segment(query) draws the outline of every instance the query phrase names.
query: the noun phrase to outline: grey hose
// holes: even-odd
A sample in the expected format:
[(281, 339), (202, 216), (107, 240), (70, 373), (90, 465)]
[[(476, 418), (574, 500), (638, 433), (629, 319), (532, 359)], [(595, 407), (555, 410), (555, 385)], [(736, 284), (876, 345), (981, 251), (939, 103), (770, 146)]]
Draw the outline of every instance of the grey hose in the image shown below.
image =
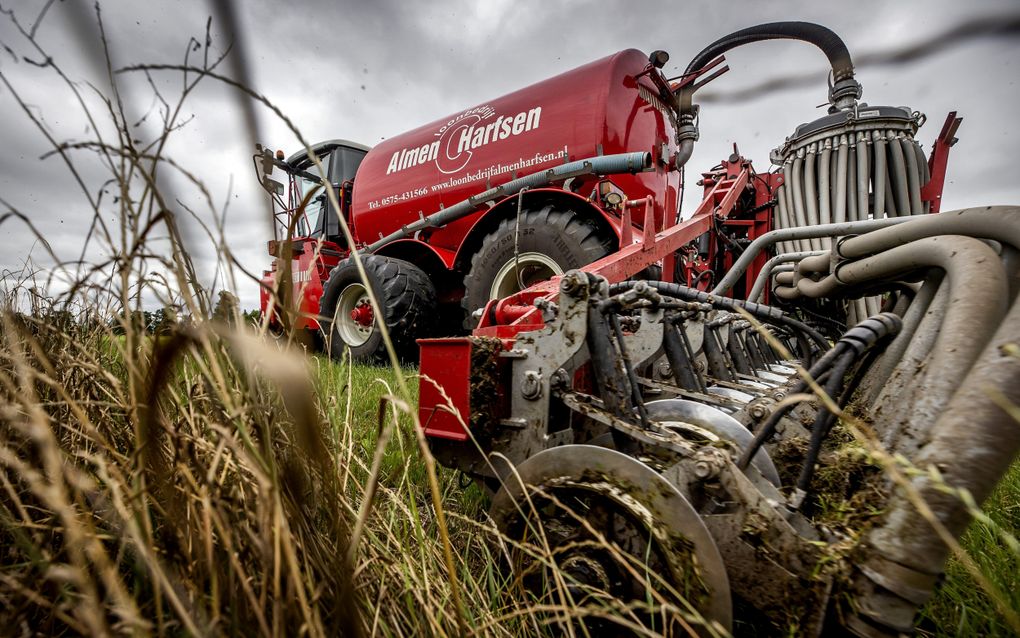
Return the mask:
[[(832, 174), (832, 165), (831, 158), (832, 152), (830, 140), (826, 140), (819, 159), (819, 223), (824, 224), (832, 223), (831, 196), (831, 191), (834, 186), (831, 180)], [(821, 248), (827, 248), (827, 242), (823, 241)]]
[[(794, 217), (797, 227), (804, 227), (808, 225), (807, 217), (805, 212), (804, 193), (802, 186), (803, 176), (803, 151), (798, 151), (797, 156), (793, 163), (793, 167), (790, 186), (794, 209)], [(795, 249), (800, 251), (810, 247), (809, 242), (798, 240), (794, 241)]]
[[(1002, 405), (1020, 405), (1020, 358), (1008, 354), (1008, 345), (1020, 343), (1020, 301), (1016, 301), (946, 408), (935, 420), (930, 439), (914, 459), (915, 466), (922, 469), (937, 468), (942, 481), (955, 489), (947, 490), (926, 471), (911, 478), (910, 494), (899, 487), (887, 505), (885, 521), (869, 533), (866, 542), (877, 554), (855, 575), (858, 591), (864, 592), (858, 605), (863, 610), (883, 610), (883, 614), (911, 618), (934, 586), (934, 575), (942, 571), (949, 549), (925, 517), (913, 505), (914, 495), (926, 504), (953, 537), (958, 538), (971, 520), (970, 509), (955, 490), (966, 490), (978, 504), (982, 503), (1020, 451), (1020, 427)], [(928, 585), (919, 590), (919, 582)]]
[(848, 144), (849, 155), (848, 160), (847, 191), (847, 217), (846, 221), (856, 221), (858, 217), (857, 184), (857, 148), (851, 139)]
[(872, 209), (873, 215), (875, 219), (879, 219), (885, 216), (886, 210), (886, 195), (885, 194), (887, 186), (886, 149), (886, 144), (880, 131), (874, 131), (872, 150), (874, 161), (874, 178), (873, 197), (874, 201)]
[(917, 143), (909, 139), (905, 138), (901, 140), (902, 147), (907, 166), (906, 174), (910, 204), (910, 213), (913, 215), (918, 215), (923, 213), (922, 205), (920, 195), (920, 176), (917, 155), (915, 151)]
[[(811, 145), (807, 152), (805, 160), (804, 186), (805, 190), (806, 210), (807, 225), (813, 226), (820, 224), (818, 212), (818, 197), (817, 188), (816, 165), (817, 158), (815, 152), (815, 145)], [(809, 238), (810, 249), (814, 250), (819, 250), (824, 248), (820, 238), (814, 237)]]
[(967, 237), (942, 235), (922, 239), (886, 250), (870, 257), (838, 264), (834, 273), (818, 282), (801, 278), (797, 283), (797, 290), (802, 294), (813, 297), (817, 295), (829, 296), (841, 286), (856, 286), (900, 276), (922, 269), (939, 268), (946, 272), (951, 299), (961, 301), (949, 304), (928, 369), (932, 371), (925, 380), (925, 391), (914, 407), (911, 423), (923, 418), (932, 423), (983, 346), (986, 335), (991, 335), (1005, 314), (1008, 289), (1006, 277), (994, 251), (981, 241)]
[(867, 219), (871, 208), (869, 205), (869, 175), (868, 144), (866, 140), (866, 133), (858, 133), (857, 152), (857, 180), (856, 184), (857, 192), (857, 209), (858, 217), (852, 221), (858, 219)]
[[(747, 297), (751, 301), (758, 302), (766, 287), (772, 272), (779, 264), (796, 261), (808, 256), (820, 254), (816, 252), (806, 251), (797, 252), (782, 253), (773, 257), (766, 262), (760, 271)], [(821, 254), (829, 255), (828, 251)]]
[(986, 206), (944, 212), (937, 215), (920, 216), (905, 223), (844, 239), (838, 243), (835, 249), (839, 256), (846, 259), (855, 259), (937, 234), (989, 238), (1020, 248), (1020, 206)]
[(833, 213), (832, 222), (839, 223), (847, 221), (846, 213), (848, 204), (847, 200), (848, 188), (848, 169), (849, 149), (846, 135), (840, 135), (839, 141), (835, 173), (836, 171), (837, 181), (834, 186), (835, 192), (835, 207)]
[(723, 294), (731, 289), (762, 250), (780, 241), (797, 240), (813, 237), (835, 237), (855, 233), (866, 233), (890, 226), (912, 221), (917, 221), (910, 218), (895, 218), (891, 219), (877, 219), (807, 227), (802, 227), (771, 231), (758, 237), (744, 249), (740, 256), (723, 278), (712, 290), (712, 294)]
[(908, 185), (905, 181), (907, 170), (902, 146), (894, 133), (890, 131), (888, 146), (891, 162), (889, 179), (893, 190), (896, 203), (896, 210), (899, 215), (907, 215), (911, 213)]

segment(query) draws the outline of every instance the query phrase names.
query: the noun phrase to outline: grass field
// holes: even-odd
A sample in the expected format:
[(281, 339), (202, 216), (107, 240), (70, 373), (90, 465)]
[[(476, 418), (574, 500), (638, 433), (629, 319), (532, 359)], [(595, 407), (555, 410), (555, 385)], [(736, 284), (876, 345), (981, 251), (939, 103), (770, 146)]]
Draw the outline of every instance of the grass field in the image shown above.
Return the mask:
[[(275, 345), (221, 331), (154, 339), (39, 319), (6, 317), (0, 383), (4, 393), (0, 431), (0, 565), (0, 624), (37, 633), (246, 634), (272, 635), (354, 633), (382, 635), (557, 635), (570, 629), (571, 607), (537, 609), (516, 589), (502, 562), (503, 544), (485, 520), (486, 500), (475, 486), (462, 487), (455, 472), (436, 467), (434, 484), (411, 419), (417, 385), (413, 369), (402, 370), (411, 394), (401, 397), (397, 373), (393, 369), (335, 363), (321, 356), (285, 355)], [(1012, 540), (1020, 527), (1020, 466), (1015, 467), (989, 502), (988, 519), (974, 523), (964, 545), (987, 576), (1018, 605), (1018, 554)], [(1010, 635), (990, 600), (956, 562), (951, 562), (946, 580), (923, 614), (922, 633), (939, 636)]]

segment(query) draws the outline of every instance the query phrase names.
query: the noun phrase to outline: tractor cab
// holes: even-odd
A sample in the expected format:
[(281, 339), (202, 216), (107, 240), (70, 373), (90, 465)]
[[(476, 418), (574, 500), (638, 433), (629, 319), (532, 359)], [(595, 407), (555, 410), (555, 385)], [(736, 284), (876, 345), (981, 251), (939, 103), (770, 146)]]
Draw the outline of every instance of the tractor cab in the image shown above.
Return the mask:
[[(313, 238), (347, 246), (340, 228), (337, 211), (330, 205), (328, 196), (323, 187), (320, 171), (306, 151), (301, 151), (284, 160), (280, 150), (274, 157), (268, 149), (258, 147), (257, 162), (261, 160), (260, 183), (270, 194), (277, 223), (275, 229), (276, 239), (291, 238)], [(331, 140), (314, 145), (311, 150), (320, 159), (327, 181), (334, 190), (341, 207), (340, 213), (349, 221), (350, 202), (354, 179), (360, 164), (370, 147), (345, 140)]]
[[(262, 272), (261, 312), (270, 314), (270, 327), (279, 328), (286, 324), (280, 309), (291, 306), (297, 310), (292, 323), (299, 328), (316, 329), (323, 282), (331, 269), (351, 250), (338, 222), (341, 215), (350, 223), (350, 204), (355, 175), (370, 147), (344, 140), (332, 140), (314, 145), (311, 150), (320, 160), (325, 176), (305, 150), (284, 159), (282, 151), (272, 152), (259, 145), (254, 160), (261, 185), (269, 193), (274, 217), (274, 239), (268, 243), (268, 252), (273, 258), (271, 269)], [(333, 189), (340, 207), (339, 212), (330, 202), (323, 180)], [(288, 279), (291, 285), (280, 285)]]

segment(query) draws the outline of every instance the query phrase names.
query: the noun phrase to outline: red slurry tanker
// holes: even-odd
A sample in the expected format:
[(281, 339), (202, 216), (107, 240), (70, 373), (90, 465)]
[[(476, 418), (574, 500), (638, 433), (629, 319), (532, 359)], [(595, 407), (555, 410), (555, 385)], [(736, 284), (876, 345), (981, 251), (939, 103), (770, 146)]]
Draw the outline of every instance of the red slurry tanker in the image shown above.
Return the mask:
[[(304, 152), (285, 160), (260, 149), (261, 180), (276, 202), (281, 231), (269, 246), (275, 262), (263, 279), (263, 310), (276, 330), (315, 330), (333, 355), (380, 358), (384, 323), (402, 357), (420, 355), (419, 420), (435, 459), (474, 482), (491, 497), (490, 519), (509, 541), (500, 550), (553, 623), (583, 625), (585, 635), (735, 635), (896, 636), (911, 632), (917, 610), (932, 593), (949, 553), (945, 538), (959, 538), (970, 520), (971, 502), (984, 500), (1020, 451), (1020, 431), (1005, 405), (1020, 405), (1020, 266), (1020, 207), (999, 206), (938, 213), (948, 154), (961, 119), (950, 114), (926, 155), (915, 137), (926, 118), (908, 108), (864, 104), (849, 52), (837, 35), (816, 24), (785, 22), (750, 27), (711, 43), (674, 79), (663, 75), (666, 53), (621, 52), (367, 148), (337, 139), (311, 149), (323, 164), (321, 175)], [(681, 173), (698, 138), (696, 90), (726, 70), (721, 57), (732, 48), (770, 39), (798, 39), (820, 48), (831, 66), (827, 113), (796, 128), (770, 155), (776, 170), (760, 174), (737, 151), (701, 175), (703, 198), (689, 219), (678, 219)], [(843, 446), (855, 430), (874, 455)], [(895, 458), (899, 481), (872, 460)], [(355, 249), (364, 265), (363, 280), (351, 254)]]
[[(293, 287), (301, 312), (292, 322), (296, 327), (320, 330), (335, 353), (349, 346), (357, 359), (379, 356), (382, 344), (373, 322), (381, 316), (391, 328), (402, 355), (416, 356), (415, 338), (451, 333), (476, 320), (471, 315), (491, 300), (615, 252), (643, 223), (643, 217), (626, 224), (623, 202), (652, 196), (657, 227), (676, 216), (680, 178), (674, 167), (676, 144), (672, 111), (658, 97), (669, 85), (647, 55), (629, 49), (389, 139), (371, 149), (345, 141), (325, 142), (314, 149), (325, 166), (357, 248), (365, 248), (365, 264), (384, 310), (372, 309), (354, 266), (342, 261), (350, 249), (321, 188), (308, 200), (291, 236)], [(305, 152), (276, 163), (277, 179), (267, 183), (276, 195), (281, 222), (300, 207), (302, 195), (314, 191), (320, 180)], [(282, 269), (278, 258), (264, 276), (262, 311), (272, 308), (270, 293)], [(525, 189), (492, 190), (525, 176), (546, 174), (551, 168), (560, 172)], [(282, 234), (269, 247), (277, 258), (287, 242)], [(421, 222), (437, 212), (448, 220)], [(261, 166), (272, 169), (272, 157)]]

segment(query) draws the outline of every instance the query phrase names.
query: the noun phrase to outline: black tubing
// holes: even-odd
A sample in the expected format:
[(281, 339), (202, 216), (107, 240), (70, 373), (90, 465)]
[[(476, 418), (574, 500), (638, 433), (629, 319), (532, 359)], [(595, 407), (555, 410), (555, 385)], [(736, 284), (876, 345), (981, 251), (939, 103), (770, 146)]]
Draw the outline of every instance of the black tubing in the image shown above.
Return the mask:
[[(839, 36), (828, 28), (813, 23), (793, 21), (770, 23), (754, 26), (737, 31), (721, 38), (706, 47), (693, 58), (685, 71), (685, 75), (697, 71), (715, 58), (736, 47), (756, 42), (780, 39), (793, 39), (807, 42), (816, 46), (826, 55), (832, 69), (834, 88), (840, 83), (854, 80), (854, 69), (849, 50)], [(679, 91), (681, 113), (692, 113), (691, 100), (695, 89), (692, 82)], [(855, 92), (859, 96), (859, 84)]]
[[(844, 355), (852, 362), (872, 348), (877, 343), (884, 338), (897, 335), (902, 327), (902, 318), (891, 313), (882, 313), (867, 319), (850, 329), (840, 339), (808, 372), (809, 378), (820, 379), (823, 372), (831, 367), (833, 374), (829, 380), (825, 391), (833, 398), (838, 389), (830, 391), (828, 387), (833, 383), (833, 376), (841, 379), (845, 374), (846, 368), (840, 373), (839, 367), (842, 363)], [(757, 433), (754, 440), (737, 462), (737, 467), (744, 470), (757, 451), (772, 435), (779, 420), (796, 404), (792, 403), (772, 413)], [(797, 394), (805, 391), (809, 384), (803, 379), (791, 390), (791, 394)], [(823, 409), (818, 418), (829, 413)], [(812, 442), (816, 435), (812, 432)]]
[[(822, 444), (836, 418), (836, 413), (830, 410), (823, 404), (820, 408), (812, 427), (809, 445), (796, 486), (797, 490), (804, 495), (800, 498), (805, 498), (816, 467)], [(852, 349), (847, 352), (834, 363), (828, 379), (824, 387), (825, 393), (834, 400), (838, 400), (848, 368), (857, 360), (859, 353)]]
[[(710, 304), (716, 307), (732, 311), (738, 308), (742, 309), (754, 316), (769, 322), (789, 327), (799, 334), (805, 334), (823, 350), (829, 350), (830, 343), (817, 331), (804, 323), (790, 317), (780, 309), (763, 304), (718, 296), (674, 283), (658, 281), (643, 282), (661, 294), (686, 300)], [(634, 286), (635, 281), (616, 282), (610, 286), (609, 294), (617, 294)], [(811, 357), (810, 348), (801, 354), (806, 358)]]
[[(751, 460), (764, 443), (768, 441), (774, 433), (776, 427), (785, 414), (800, 402), (792, 402), (773, 412), (757, 432), (755, 437), (751, 444), (746, 448), (736, 464), (739, 469), (746, 469)], [(819, 380), (833, 362), (840, 356), (847, 352), (848, 344), (838, 343), (809, 369), (807, 374), (811, 378)], [(791, 389), (789, 395), (795, 395), (804, 392), (808, 387), (808, 382), (802, 379)]]

